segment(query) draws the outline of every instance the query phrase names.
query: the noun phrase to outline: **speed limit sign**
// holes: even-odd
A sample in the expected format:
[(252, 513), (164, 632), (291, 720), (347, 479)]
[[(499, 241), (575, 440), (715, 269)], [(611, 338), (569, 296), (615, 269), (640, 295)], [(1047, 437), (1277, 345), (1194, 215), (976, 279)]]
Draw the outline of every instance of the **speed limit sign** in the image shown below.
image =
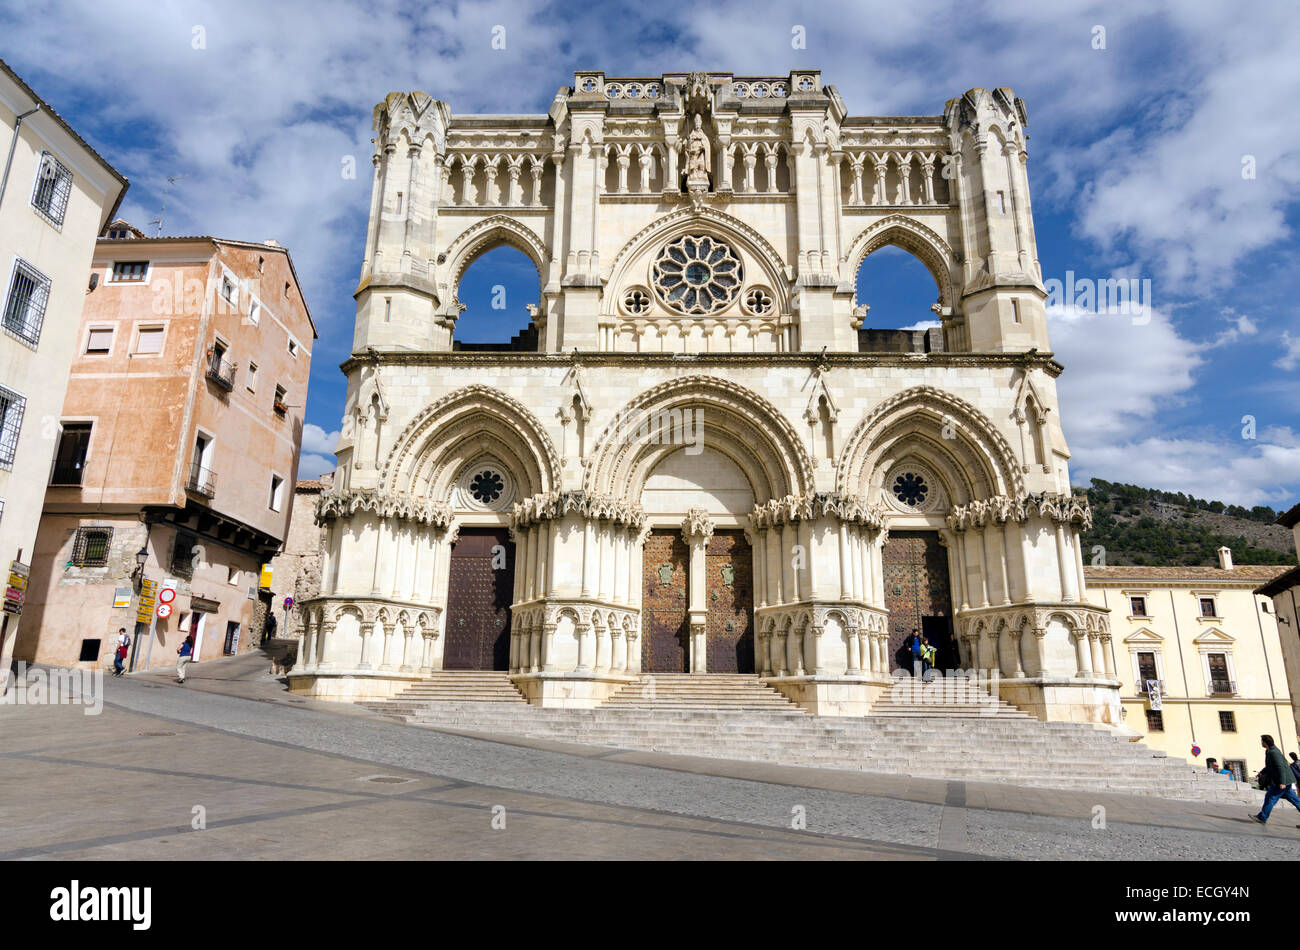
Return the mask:
[(167, 605), (171, 604), (175, 597), (176, 593), (175, 588), (164, 588), (159, 592), (158, 599), (162, 604)]
[(157, 616), (160, 618), (167, 618), (172, 614), (172, 604), (164, 602), (159, 604), (157, 608)]

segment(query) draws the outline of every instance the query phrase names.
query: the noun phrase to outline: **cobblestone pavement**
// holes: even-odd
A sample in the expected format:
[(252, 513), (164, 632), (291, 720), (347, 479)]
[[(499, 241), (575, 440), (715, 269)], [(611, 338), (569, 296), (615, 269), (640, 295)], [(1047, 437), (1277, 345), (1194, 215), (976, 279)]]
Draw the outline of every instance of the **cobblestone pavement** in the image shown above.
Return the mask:
[[(1250, 822), (1248, 807), (890, 776), (457, 734), (394, 723), (353, 707), (292, 698), (257, 655), (192, 666), (188, 686), (178, 686), (164, 674), (141, 674), (104, 682), (104, 713), (86, 717), (81, 706), (0, 706), (0, 761), (7, 793), (0, 798), (0, 858), (512, 858), (961, 859), (1294, 859), (1300, 849), (1297, 816), (1282, 802), (1266, 828)], [(206, 831), (195, 833), (196, 814), (205, 818)]]

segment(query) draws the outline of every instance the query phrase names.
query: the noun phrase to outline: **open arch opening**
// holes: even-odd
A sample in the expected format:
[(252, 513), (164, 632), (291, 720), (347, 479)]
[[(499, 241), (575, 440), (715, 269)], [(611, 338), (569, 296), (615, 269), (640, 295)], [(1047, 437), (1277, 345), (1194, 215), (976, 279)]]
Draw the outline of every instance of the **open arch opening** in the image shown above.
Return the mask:
[(860, 352), (929, 352), (943, 349), (941, 322), (932, 308), (940, 301), (940, 289), (928, 266), (910, 251), (898, 245), (887, 244), (864, 256), (856, 275), (855, 320), (862, 320), (858, 330), (858, 347)]
[(540, 299), (540, 275), (534, 262), (525, 254), (503, 240), (480, 253), (463, 272), (455, 295), (461, 308), (454, 334), (453, 349), (468, 351), (538, 351), (540, 336), (536, 322)]

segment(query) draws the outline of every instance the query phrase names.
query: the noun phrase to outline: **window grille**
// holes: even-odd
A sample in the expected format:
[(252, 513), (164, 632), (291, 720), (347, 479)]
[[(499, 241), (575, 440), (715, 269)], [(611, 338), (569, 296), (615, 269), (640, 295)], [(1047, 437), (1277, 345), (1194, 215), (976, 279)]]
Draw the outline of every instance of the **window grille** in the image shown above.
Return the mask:
[(77, 529), (72, 556), (73, 565), (80, 567), (102, 567), (107, 566), (113, 531), (112, 527), (82, 527)]
[(15, 263), (9, 287), (3, 318), (5, 332), (35, 347), (39, 340), (50, 289), (50, 280), (43, 274), (19, 258)]
[(25, 398), (12, 391), (0, 386), (0, 468), (12, 470), (25, 408)]
[(71, 190), (72, 174), (62, 163), (49, 152), (43, 152), (32, 196), (32, 206), (56, 227), (62, 226)]

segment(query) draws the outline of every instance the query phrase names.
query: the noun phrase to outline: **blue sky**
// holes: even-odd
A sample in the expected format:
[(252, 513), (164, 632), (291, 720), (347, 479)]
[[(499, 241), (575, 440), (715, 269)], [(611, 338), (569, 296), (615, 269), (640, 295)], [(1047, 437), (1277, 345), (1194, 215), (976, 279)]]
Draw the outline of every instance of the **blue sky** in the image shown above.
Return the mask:
[[(1059, 383), (1076, 484), (1092, 475), (1234, 502), (1286, 507), (1300, 499), (1300, 256), (1300, 141), (1293, 104), (1300, 100), (1300, 35), (1294, 3), (1148, 2), (1000, 2), (819, 3), (813, 8), (766, 0), (675, 5), (491, 2), (451, 5), (384, 2), (56, 3), (0, 7), (0, 55), (133, 182), (123, 212), (141, 228), (157, 216), (165, 177), (185, 175), (168, 198), (165, 234), (207, 233), (248, 240), (277, 239), (291, 250), (321, 335), (314, 352), (301, 476), (327, 471), (345, 393), (338, 365), (348, 353), (368, 200), (371, 109), (390, 90), (422, 89), (461, 112), (543, 111), (577, 67), (635, 76), (695, 68), (775, 75), (800, 66), (818, 66), (854, 114), (935, 114), (967, 88), (1009, 86), (1028, 103), (1031, 187), (1040, 260), (1047, 279), (1132, 277), (1151, 280), (1152, 308), (1147, 322), (1060, 306), (1051, 312), (1052, 347), (1067, 368)], [(535, 299), (536, 275), (522, 257), (496, 251), (472, 267), (460, 296), (469, 305), (457, 335), (474, 340), (504, 339), (524, 325), (522, 305)], [(934, 291), (917, 265), (896, 256), (873, 262), (872, 325), (923, 321)], [(498, 282), (506, 288), (507, 310), (494, 313), (487, 295)], [(494, 27), (505, 27), (505, 49), (493, 49)], [(1243, 438), (1246, 416), (1254, 418), (1254, 438)], [(358, 177), (341, 173), (351, 155)]]

